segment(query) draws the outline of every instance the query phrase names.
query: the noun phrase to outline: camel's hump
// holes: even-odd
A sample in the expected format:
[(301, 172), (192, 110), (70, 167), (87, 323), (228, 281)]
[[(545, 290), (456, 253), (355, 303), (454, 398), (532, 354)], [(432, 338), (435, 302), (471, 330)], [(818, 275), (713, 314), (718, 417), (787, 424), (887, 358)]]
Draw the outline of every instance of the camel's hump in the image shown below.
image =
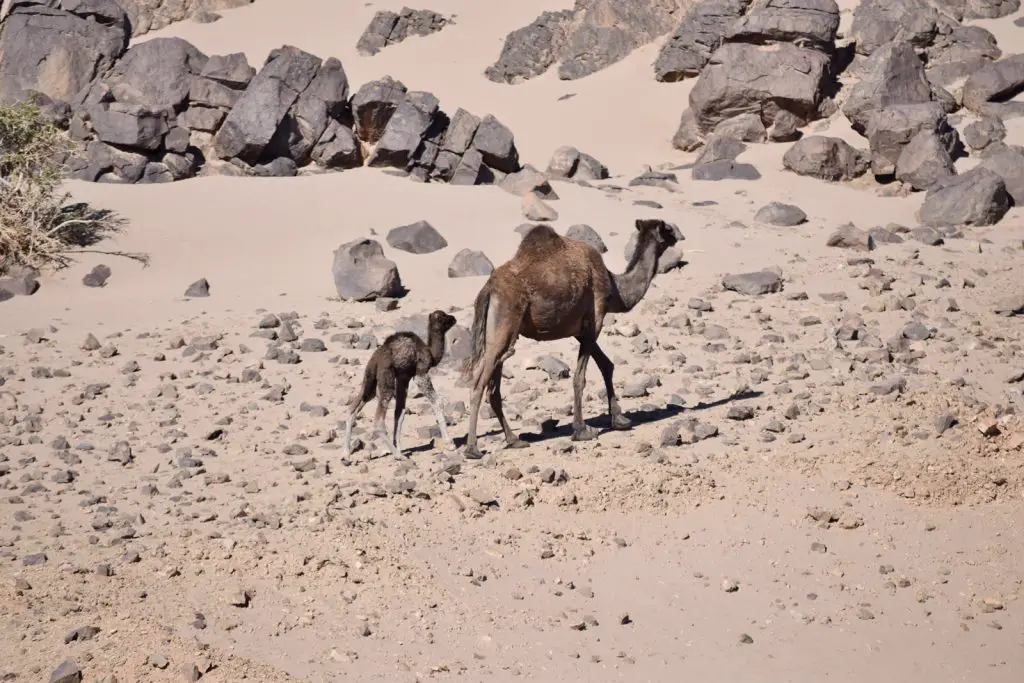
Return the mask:
[(549, 253), (564, 246), (564, 240), (554, 229), (547, 225), (536, 225), (523, 236), (517, 251), (518, 254), (536, 253)]

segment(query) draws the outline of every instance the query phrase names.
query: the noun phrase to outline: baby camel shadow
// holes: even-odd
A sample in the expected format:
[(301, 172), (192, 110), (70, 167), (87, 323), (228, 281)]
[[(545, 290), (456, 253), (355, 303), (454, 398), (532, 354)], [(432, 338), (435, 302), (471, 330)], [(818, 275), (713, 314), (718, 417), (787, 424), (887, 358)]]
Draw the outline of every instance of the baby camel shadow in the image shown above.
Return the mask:
[[(711, 402), (700, 402), (692, 407), (669, 406), (647, 410), (627, 411), (626, 415), (633, 423), (633, 430), (640, 425), (656, 423), (680, 416), (711, 409), (734, 402), (757, 398), (763, 396), (763, 392), (748, 389)], [(530, 444), (541, 443), (557, 438), (570, 437), (573, 432), (572, 425), (567, 423), (539, 433), (520, 433), (521, 440)], [(606, 415), (586, 421), (589, 425), (598, 429), (600, 434), (612, 431), (609, 417)], [(500, 429), (488, 431), (488, 435), (503, 433)], [(465, 439), (456, 439), (456, 446), (464, 445)], [(423, 450), (429, 450), (430, 446), (426, 445)]]

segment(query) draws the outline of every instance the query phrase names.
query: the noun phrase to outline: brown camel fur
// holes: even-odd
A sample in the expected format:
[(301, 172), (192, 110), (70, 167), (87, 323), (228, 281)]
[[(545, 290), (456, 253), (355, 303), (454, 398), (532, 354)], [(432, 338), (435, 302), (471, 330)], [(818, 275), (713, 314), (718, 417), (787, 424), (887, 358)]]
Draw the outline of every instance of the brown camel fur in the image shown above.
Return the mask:
[(526, 446), (512, 430), (503, 412), (500, 390), (503, 363), (513, 354), (515, 341), (520, 335), (540, 342), (574, 337), (581, 343), (574, 378), (573, 441), (596, 439), (597, 431), (585, 424), (582, 413), (582, 397), (588, 360), (592, 355), (602, 374), (608, 399), (610, 421), (613, 429), (626, 430), (632, 426), (619, 407), (612, 384), (613, 364), (597, 344), (605, 314), (631, 311), (646, 293), (656, 273), (658, 260), (665, 250), (683, 238), (676, 226), (657, 219), (639, 219), (634, 223), (638, 233), (637, 246), (623, 274), (609, 273), (597, 249), (581, 241), (562, 237), (548, 226), (537, 225), (524, 235), (515, 255), (492, 273), (475, 300), (471, 355), (464, 368), (472, 387), (466, 456), (480, 457), (477, 441), (477, 418), (484, 390), (488, 390), (490, 406), (501, 424), (509, 449)]
[[(380, 347), (374, 351), (365, 368), (361, 390), (351, 401), (346, 424), (344, 453), (350, 455), (352, 429), (358, 415), (367, 402), (376, 396), (377, 402), (373, 434), (382, 440), (395, 457), (401, 457), (400, 441), (409, 382), (414, 378), (433, 409), (446, 449), (455, 450), (448, 434), (440, 396), (433, 387), (428, 372), (443, 360), (445, 348), (445, 335), (456, 323), (455, 317), (436, 309), (428, 318), (428, 339), (426, 343), (413, 332), (398, 332), (387, 337)], [(395, 401), (393, 442), (388, 436), (385, 421), (387, 407), (393, 397)]]

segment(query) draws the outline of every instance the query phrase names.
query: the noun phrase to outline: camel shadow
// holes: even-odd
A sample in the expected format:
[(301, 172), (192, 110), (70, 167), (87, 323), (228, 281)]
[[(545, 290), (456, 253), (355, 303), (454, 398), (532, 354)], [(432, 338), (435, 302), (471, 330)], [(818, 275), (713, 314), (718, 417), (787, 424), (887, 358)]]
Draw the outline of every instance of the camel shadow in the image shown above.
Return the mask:
[[(691, 407), (671, 406), (646, 410), (624, 411), (625, 415), (632, 421), (634, 430), (639, 426), (661, 422), (676, 417), (716, 408), (730, 403), (762, 397), (764, 392), (750, 390), (709, 402), (702, 401)], [(529, 444), (542, 443), (553, 439), (570, 437), (573, 431), (571, 423), (566, 423), (544, 430), (539, 433), (529, 432), (519, 432), (519, 438)], [(597, 428), (599, 436), (616, 430), (611, 429), (609, 416), (606, 414), (584, 421), (590, 426)], [(501, 428), (486, 431), (482, 436), (502, 435)], [(466, 437), (455, 437), (456, 447), (465, 446)]]

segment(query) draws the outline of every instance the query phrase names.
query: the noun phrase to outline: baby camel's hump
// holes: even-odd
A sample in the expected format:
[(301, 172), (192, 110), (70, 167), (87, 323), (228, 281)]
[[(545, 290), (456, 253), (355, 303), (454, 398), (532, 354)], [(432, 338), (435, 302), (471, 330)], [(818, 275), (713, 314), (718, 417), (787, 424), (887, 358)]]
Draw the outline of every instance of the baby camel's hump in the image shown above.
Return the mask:
[(415, 375), (419, 367), (423, 365), (426, 348), (424, 342), (412, 332), (397, 332), (384, 342), (389, 347), (392, 364), (392, 368), (397, 376), (411, 377)]

